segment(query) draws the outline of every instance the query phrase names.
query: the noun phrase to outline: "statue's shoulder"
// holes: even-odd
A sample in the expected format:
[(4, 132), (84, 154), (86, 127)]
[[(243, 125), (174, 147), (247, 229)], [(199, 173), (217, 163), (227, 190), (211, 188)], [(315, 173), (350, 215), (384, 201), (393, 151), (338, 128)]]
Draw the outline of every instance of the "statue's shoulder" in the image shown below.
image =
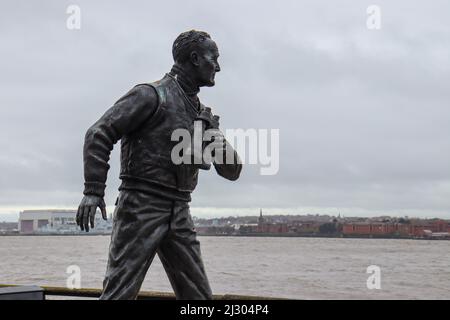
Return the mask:
[(153, 97), (157, 96), (159, 101), (162, 102), (166, 100), (165, 98), (167, 89), (168, 80), (169, 80), (167, 76), (162, 77), (164, 78), (151, 82), (139, 83), (134, 86), (130, 91), (130, 92), (134, 91), (138, 92), (140, 96), (147, 97)]
[(134, 88), (136, 88), (141, 87), (139, 88), (145, 87), (149, 88), (150, 87), (156, 88), (165, 85), (167, 81), (166, 82), (166, 77), (164, 77), (161, 79), (150, 82), (139, 83), (134, 86)]
[(169, 74), (166, 74), (164, 77), (158, 80), (152, 82), (146, 83), (141, 84), (144, 85), (150, 86), (155, 88), (160, 87), (167, 87), (171, 85), (173, 81), (173, 80)]

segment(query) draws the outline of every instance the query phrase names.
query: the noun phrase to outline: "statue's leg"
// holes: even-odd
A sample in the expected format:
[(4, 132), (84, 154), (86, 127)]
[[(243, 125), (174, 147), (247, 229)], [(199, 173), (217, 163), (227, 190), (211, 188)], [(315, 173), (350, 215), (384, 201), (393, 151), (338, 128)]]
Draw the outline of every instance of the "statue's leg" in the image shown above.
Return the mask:
[(168, 233), (173, 201), (164, 199), (137, 191), (123, 190), (120, 194), (118, 203), (115, 210), (107, 269), (103, 285), (103, 292), (100, 299), (104, 300), (115, 299), (135, 299), (139, 291), (148, 269), (154, 258), (158, 245)]
[(212, 293), (210, 287), (201, 257), (200, 244), (196, 237), (196, 233), (192, 219), (189, 210), (189, 204), (186, 202), (174, 201), (174, 207), (168, 236), (162, 241), (158, 249), (158, 254), (168, 276), (170, 282), (175, 292), (177, 299), (194, 299), (199, 300), (212, 299)]

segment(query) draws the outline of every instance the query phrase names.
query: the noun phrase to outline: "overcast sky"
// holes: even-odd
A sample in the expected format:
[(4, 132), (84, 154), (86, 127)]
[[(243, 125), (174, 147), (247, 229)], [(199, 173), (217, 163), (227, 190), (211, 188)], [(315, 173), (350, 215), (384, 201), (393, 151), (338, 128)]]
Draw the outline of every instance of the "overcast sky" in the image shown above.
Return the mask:
[[(258, 165), (246, 165), (238, 182), (229, 182), (212, 172), (202, 172), (192, 202), (192, 213), (199, 216), (257, 214), (261, 206), (266, 213), (323, 213), (366, 216), (386, 214), (397, 215), (450, 217), (450, 4), (449, 0), (417, 1), (318, 1), (153, 1), (16, 1), (2, 1), (0, 13), (0, 220), (15, 217), (20, 210), (28, 208), (76, 208), (81, 199), (83, 190), (82, 145), (86, 129), (135, 84), (157, 80), (172, 66), (171, 45), (178, 34), (192, 28), (207, 31), (219, 46), (222, 71), (216, 77), (216, 87), (202, 89), (199, 98), (221, 116), (222, 129), (280, 129), (280, 167), (277, 176), (261, 176)], [(117, 195), (119, 149), (117, 144), (112, 156), (106, 200), (111, 207)], [(381, 7), (381, 30), (370, 30), (366, 27), (367, 7), (375, 3)], [(67, 8), (72, 3), (81, 8), (81, 30), (66, 29)]]

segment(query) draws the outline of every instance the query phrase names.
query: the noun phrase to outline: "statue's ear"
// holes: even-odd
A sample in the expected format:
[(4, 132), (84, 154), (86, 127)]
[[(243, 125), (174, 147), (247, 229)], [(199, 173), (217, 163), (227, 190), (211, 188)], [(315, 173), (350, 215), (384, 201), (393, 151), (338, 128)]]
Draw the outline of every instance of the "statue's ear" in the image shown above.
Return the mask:
[(197, 52), (196, 51), (192, 51), (190, 55), (190, 60), (193, 65), (198, 66), (199, 66), (199, 56)]

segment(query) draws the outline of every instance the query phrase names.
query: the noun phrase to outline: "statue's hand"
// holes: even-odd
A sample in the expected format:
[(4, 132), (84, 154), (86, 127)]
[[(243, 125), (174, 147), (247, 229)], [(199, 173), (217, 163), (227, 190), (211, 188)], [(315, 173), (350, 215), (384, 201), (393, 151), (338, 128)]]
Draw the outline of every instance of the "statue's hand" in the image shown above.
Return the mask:
[(208, 129), (215, 128), (215, 129), (219, 128), (220, 124), (219, 119), (220, 121), (220, 117), (212, 114), (211, 109), (210, 107), (205, 107), (199, 114), (196, 119), (199, 120), (203, 120), (207, 124), (206, 128)]
[(93, 195), (85, 195), (82, 200), (78, 208), (76, 219), (76, 223), (80, 226), (81, 230), (86, 230), (84, 231), (89, 232), (89, 221), (92, 229), (94, 227), (94, 219), (97, 207), (101, 209), (102, 216), (104, 220), (107, 220), (106, 206), (103, 198), (99, 196)]
[[(207, 139), (211, 138), (211, 139), (207, 141), (213, 140), (211, 142), (207, 142), (207, 147), (210, 152), (211, 152), (212, 160), (215, 158), (216, 154), (216, 150), (222, 150), (218, 152), (226, 151), (226, 140), (224, 136), (224, 135), (220, 129), (212, 128), (214, 129), (208, 129), (207, 132)], [(224, 155), (223, 153), (219, 153), (219, 155)], [(222, 162), (218, 162), (221, 163), (222, 165)]]

